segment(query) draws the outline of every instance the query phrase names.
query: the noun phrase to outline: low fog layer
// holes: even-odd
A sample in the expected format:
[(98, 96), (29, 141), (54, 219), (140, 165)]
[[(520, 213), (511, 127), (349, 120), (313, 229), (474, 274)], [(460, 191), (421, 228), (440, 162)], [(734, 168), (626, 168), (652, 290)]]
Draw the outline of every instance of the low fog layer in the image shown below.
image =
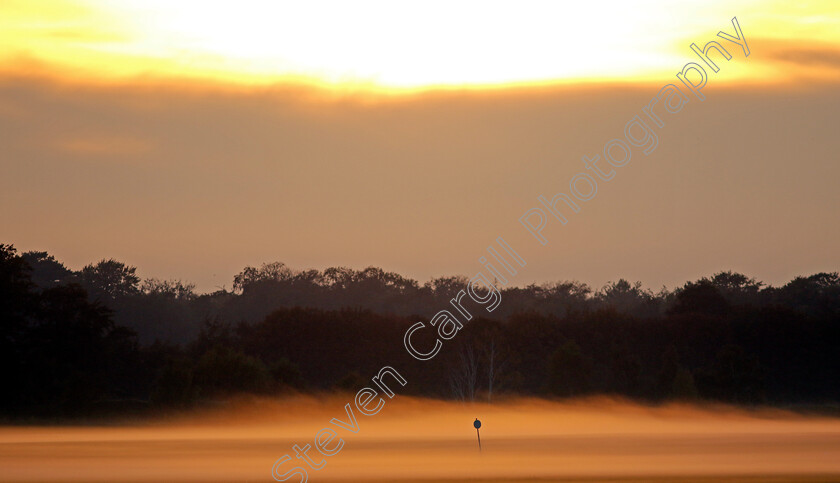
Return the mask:
[[(322, 471), (308, 469), (309, 481), (431, 480), (560, 478), (661, 477), (754, 477), (764, 481), (796, 481), (840, 475), (840, 419), (804, 416), (777, 410), (746, 411), (723, 406), (670, 405), (652, 408), (606, 399), (591, 399), (561, 403), (522, 398), (499, 404), (460, 404), (396, 396), (375, 416), (356, 415), (359, 429), (356, 435), (330, 424), (332, 417), (346, 420), (343, 405), (351, 400), (350, 394), (320, 397), (303, 396), (281, 400), (248, 400), (141, 424), (67, 427), (8, 427), (0, 429), (0, 463), (6, 481), (271, 481), (272, 464), (285, 453), (293, 456), (283, 469), (306, 464), (294, 458), (293, 445), (312, 444), (316, 433), (327, 426), (335, 429), (346, 445), (336, 456), (323, 457), (313, 449), (310, 454), (316, 462), (327, 461)], [(483, 452), (479, 453), (472, 421), (480, 417)]]

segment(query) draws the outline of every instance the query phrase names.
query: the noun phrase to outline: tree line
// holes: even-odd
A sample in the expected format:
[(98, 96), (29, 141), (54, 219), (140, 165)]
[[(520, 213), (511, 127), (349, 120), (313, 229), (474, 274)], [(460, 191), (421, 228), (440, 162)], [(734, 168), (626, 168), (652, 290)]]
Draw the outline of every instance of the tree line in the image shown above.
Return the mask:
[(408, 356), (402, 344), (403, 332), (417, 320), (426, 320), (466, 284), (466, 277), (442, 277), (423, 283), (377, 268), (355, 270), (343, 267), (298, 271), (277, 262), (246, 268), (234, 277), (232, 289), (197, 295), (193, 285), (179, 281), (141, 280), (134, 267), (108, 258), (73, 271), (45, 252), (18, 253), (11, 245), (0, 245), (0, 355), (8, 393), (0, 407), (6, 417), (124, 413), (199, 404), (241, 393), (273, 395), (291, 391), (355, 390), (366, 384), (361, 375), (373, 373), (384, 364), (394, 365), (409, 382), (403, 393), (464, 400), (489, 399), (507, 395), (565, 397), (607, 393), (652, 402), (675, 399), (723, 401), (744, 404), (836, 404), (840, 399), (840, 277), (834, 272), (796, 278), (776, 288), (739, 273), (723, 272), (658, 293), (622, 279), (595, 290), (582, 282), (568, 281), (502, 289), (502, 305), (487, 318), (473, 319), (435, 359), (421, 363)]

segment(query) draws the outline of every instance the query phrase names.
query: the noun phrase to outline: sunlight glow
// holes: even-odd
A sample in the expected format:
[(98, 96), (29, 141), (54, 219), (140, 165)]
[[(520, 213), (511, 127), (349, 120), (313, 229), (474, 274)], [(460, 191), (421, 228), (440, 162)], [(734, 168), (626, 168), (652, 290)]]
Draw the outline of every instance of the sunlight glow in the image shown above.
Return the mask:
[(689, 43), (711, 41), (718, 30), (731, 28), (729, 20), (737, 14), (748, 39), (794, 39), (804, 35), (810, 40), (836, 45), (840, 42), (840, 2), (787, 3), (754, 1), (626, 2), (594, 1), (582, 2), (394, 1), (370, 0), (347, 2), (262, 2), (254, 0), (215, 2), (192, 0), (47, 0), (39, 2), (12, 0), (0, 5), (0, 55), (5, 71), (39, 67), (60, 70), (64, 76), (100, 79), (143, 77), (207, 78), (225, 82), (268, 84), (285, 81), (368, 88), (412, 89), (437, 86), (451, 87), (619, 80), (646, 81), (672, 75), (690, 57)]

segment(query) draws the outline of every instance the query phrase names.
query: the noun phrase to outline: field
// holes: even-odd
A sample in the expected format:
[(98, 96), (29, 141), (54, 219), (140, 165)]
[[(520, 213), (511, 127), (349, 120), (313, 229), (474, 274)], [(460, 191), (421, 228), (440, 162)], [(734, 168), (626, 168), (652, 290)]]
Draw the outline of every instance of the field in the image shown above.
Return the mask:
[[(331, 417), (347, 420), (343, 407), (350, 397), (326, 396), (321, 398), (303, 397), (280, 400), (246, 400), (213, 409), (148, 421), (64, 426), (9, 426), (0, 428), (0, 472), (5, 482), (129, 482), (272, 481), (272, 464), (285, 454), (294, 455), (292, 445), (314, 444), (315, 434), (324, 427), (334, 428), (345, 444), (338, 454), (324, 458), (313, 449), (309, 454), (316, 463), (326, 462), (321, 470), (308, 469), (309, 481), (566, 481), (570, 482), (713, 481), (840, 481), (840, 420), (767, 409), (749, 411), (720, 406), (671, 405), (653, 408), (604, 399), (591, 399), (564, 403), (520, 399), (497, 404), (457, 404), (396, 396), (376, 416), (357, 415), (358, 432), (353, 433), (330, 424)], [(482, 420), (482, 450), (479, 454), (473, 422), (477, 416)], [(294, 458), (281, 466), (284, 472), (304, 463)]]

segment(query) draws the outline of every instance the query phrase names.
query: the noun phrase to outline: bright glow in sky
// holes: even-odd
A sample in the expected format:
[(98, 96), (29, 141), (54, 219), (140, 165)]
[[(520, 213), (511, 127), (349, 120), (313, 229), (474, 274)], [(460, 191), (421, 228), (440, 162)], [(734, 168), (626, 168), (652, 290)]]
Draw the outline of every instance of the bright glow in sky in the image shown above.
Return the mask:
[[(747, 39), (789, 39), (840, 44), (840, 2), (721, 1), (592, 1), (580, 2), (400, 1), (373, 0), (285, 2), (246, 0), (215, 2), (192, 0), (46, 0), (42, 1), (10, 0), (0, 5), (0, 58), (6, 66), (33, 65), (33, 61), (61, 70), (64, 75), (99, 79), (141, 76), (213, 78), (224, 81), (263, 83), (292, 80), (341, 85), (398, 88), (601, 80), (661, 80), (662, 75), (671, 75), (690, 57), (689, 43), (711, 41), (719, 30), (732, 32), (730, 18), (738, 16)], [(753, 64), (749, 74), (735, 74), (760, 76), (765, 74)]]

